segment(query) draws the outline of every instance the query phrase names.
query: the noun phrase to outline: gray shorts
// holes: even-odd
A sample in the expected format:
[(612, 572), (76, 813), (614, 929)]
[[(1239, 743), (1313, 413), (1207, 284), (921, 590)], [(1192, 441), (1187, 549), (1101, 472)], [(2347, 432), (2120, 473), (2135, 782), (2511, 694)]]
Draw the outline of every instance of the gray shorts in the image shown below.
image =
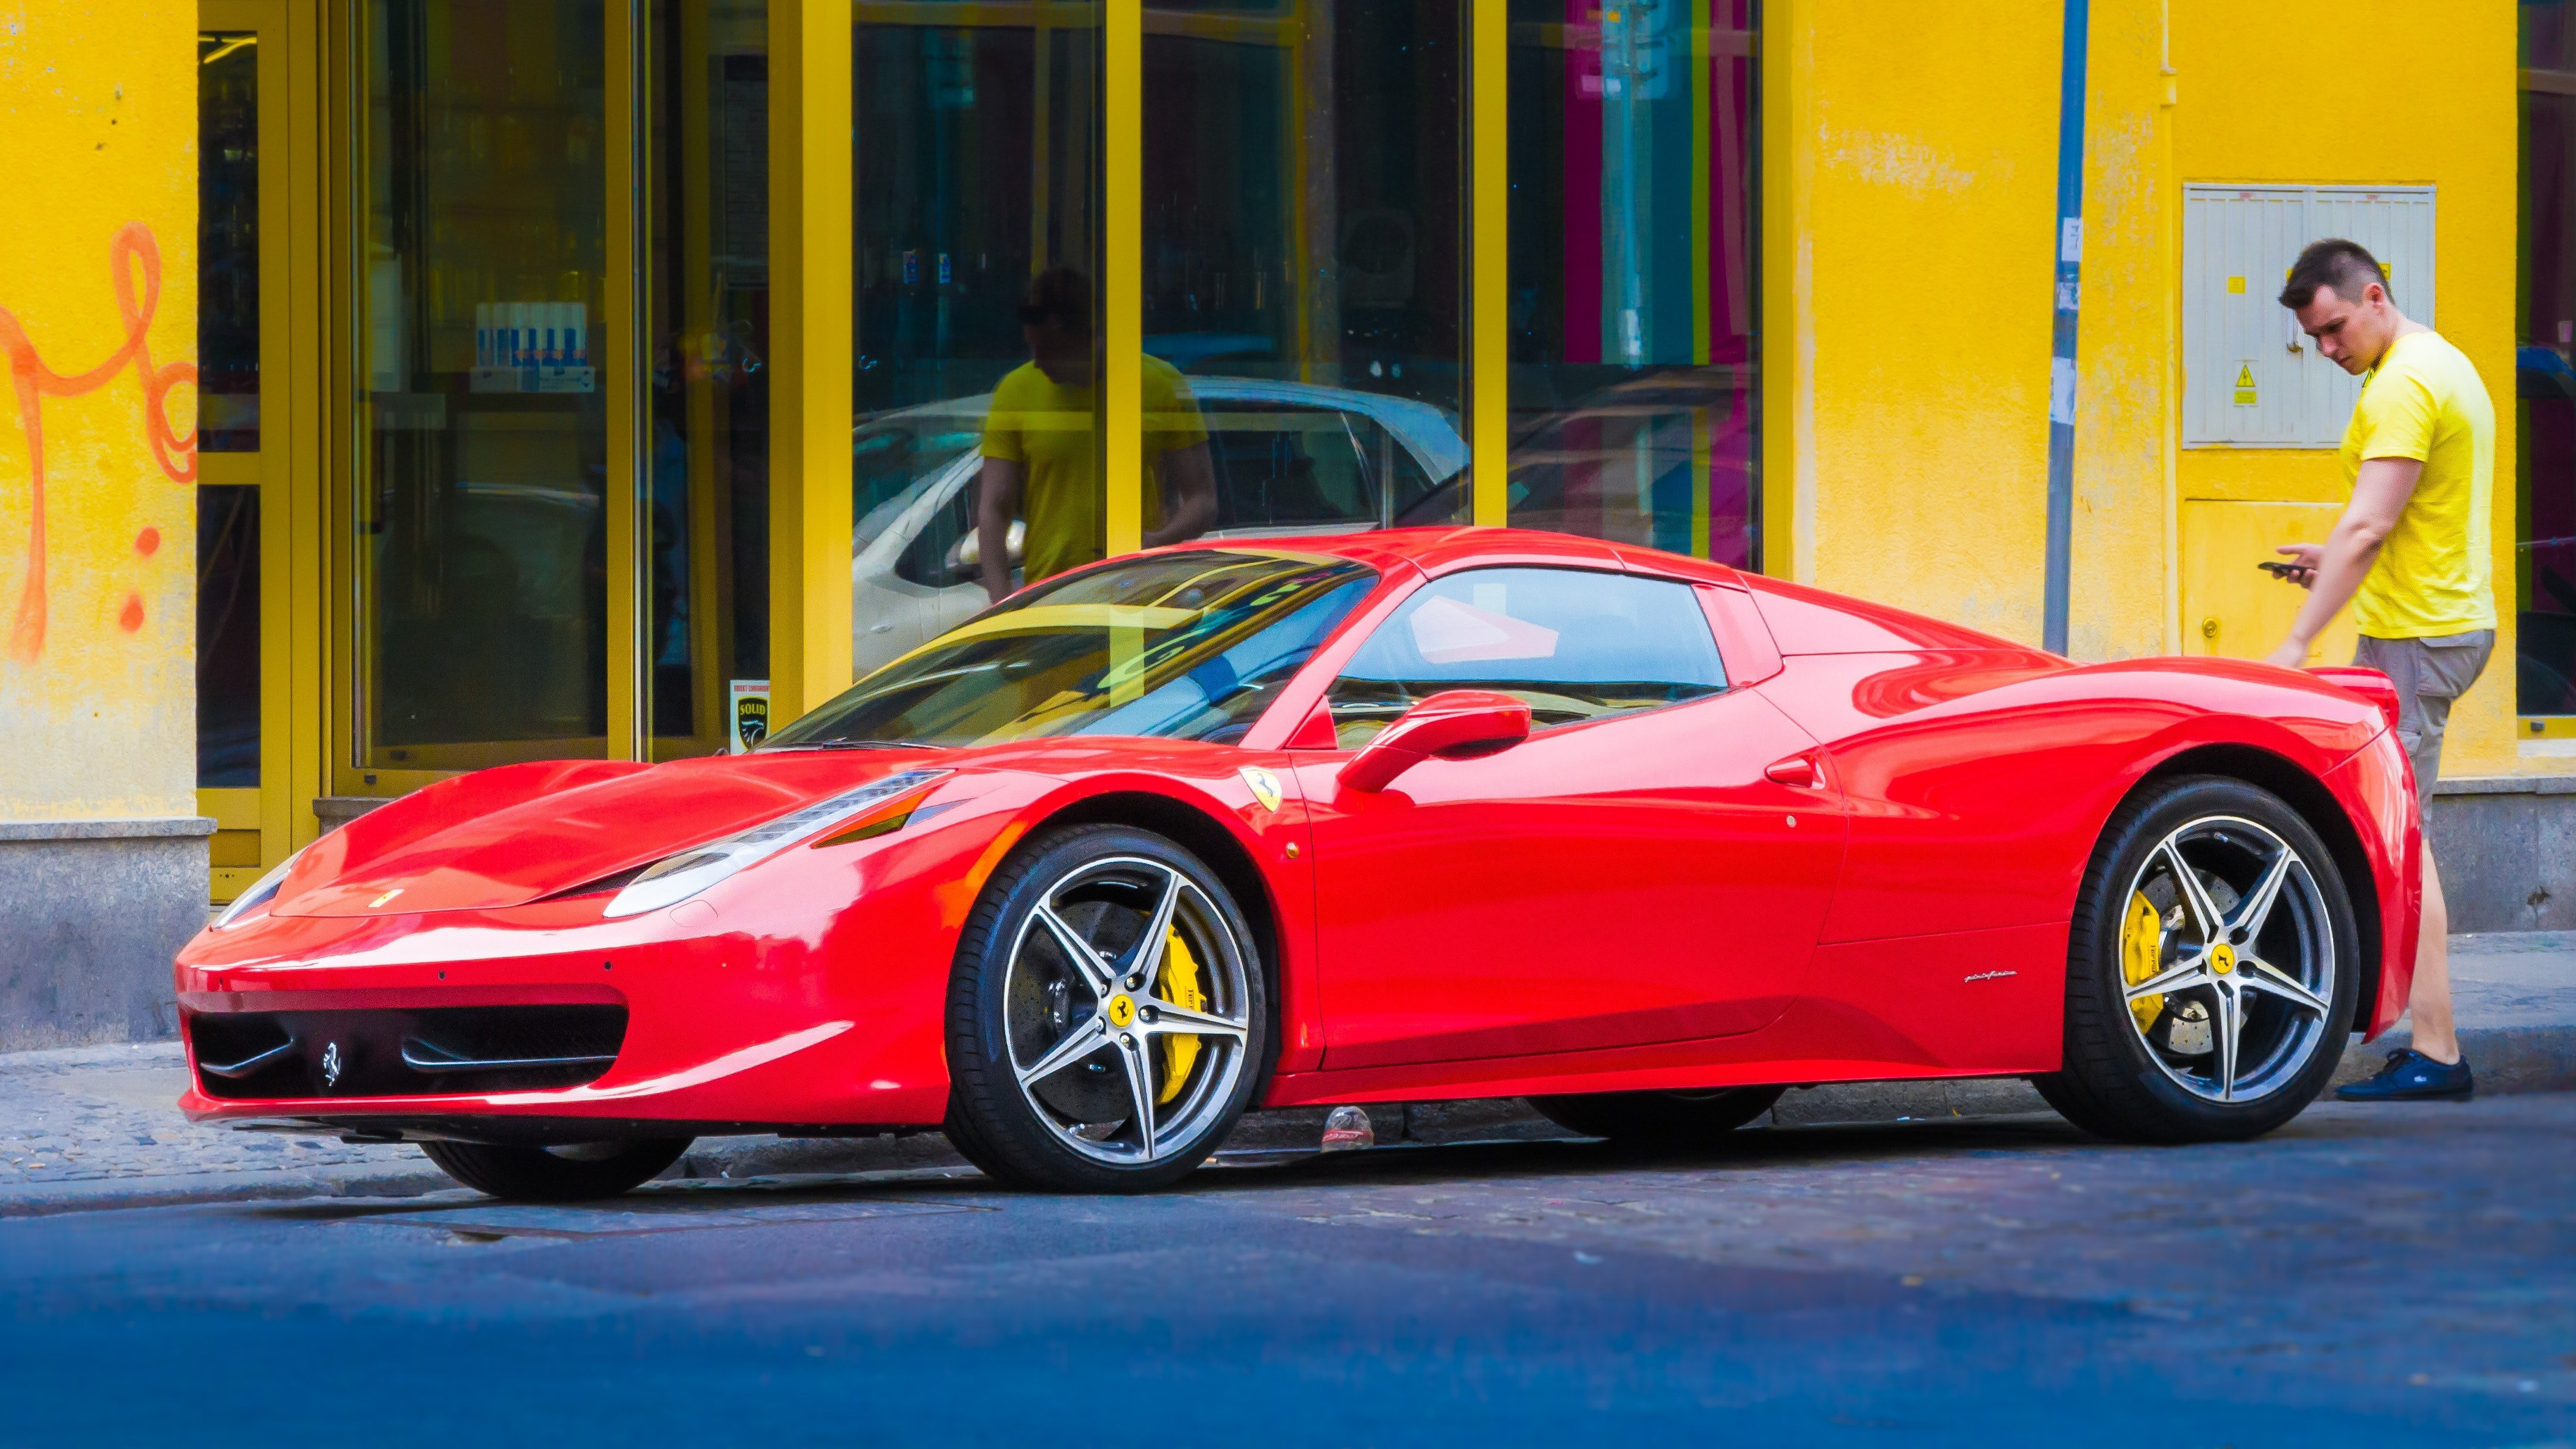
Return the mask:
[(2413, 763), (2420, 806), (2428, 807), (2438, 772), (2442, 740), (2451, 706), (2479, 678), (2493, 651), (2496, 631), (2485, 629), (2455, 635), (2394, 639), (2361, 635), (2353, 664), (2388, 674), (2401, 697), (2397, 732)]

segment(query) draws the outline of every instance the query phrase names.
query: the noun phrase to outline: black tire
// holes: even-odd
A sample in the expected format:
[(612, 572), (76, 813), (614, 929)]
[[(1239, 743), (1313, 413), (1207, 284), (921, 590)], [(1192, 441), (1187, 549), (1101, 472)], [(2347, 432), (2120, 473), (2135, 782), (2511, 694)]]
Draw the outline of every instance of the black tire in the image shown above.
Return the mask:
[(560, 1147), (479, 1144), (433, 1140), (417, 1144), (430, 1159), (461, 1184), (500, 1199), (535, 1202), (570, 1202), (617, 1197), (658, 1175), (679, 1158), (694, 1139), (684, 1137)]
[(1701, 1091), (1650, 1091), (1549, 1096), (1526, 1098), (1531, 1108), (1569, 1131), (1635, 1145), (1676, 1146), (1706, 1143), (1751, 1122), (1773, 1106), (1787, 1089), (1778, 1085)]
[[(2082, 880), (2070, 933), (2061, 1070), (2032, 1079), (2046, 1101), (2077, 1126), (2113, 1140), (2162, 1144), (2247, 1140), (2271, 1131), (2295, 1117), (2324, 1089), (2339, 1062), (2364, 970), (2356, 913), (2332, 853), (2308, 822), (2276, 795), (2242, 780), (2188, 775), (2158, 783), (2122, 805), (2107, 825)], [(2305, 961), (2330, 948), (2331, 990), (2319, 992), (2310, 976), (2302, 986), (2325, 1010), (2272, 994), (2241, 961), (2232, 964), (2243, 1018), (2215, 1015), (2216, 984), (2147, 996), (2132, 1010), (2128, 969), (2159, 973), (2207, 948), (2184, 901), (2163, 910), (2135, 885), (2177, 833), (2205, 829), (2211, 842), (2189, 866), (2221, 917), (2231, 916), (2255, 888), (2221, 903), (2217, 886), (2235, 892), (2242, 880), (2225, 876), (2231, 829), (2249, 861), (2267, 844), (2227, 821), (2254, 823), (2291, 851), (2316, 893), (2307, 895), (2290, 875), (2246, 948), (2275, 957), (2276, 930), (2296, 932)], [(2207, 1090), (2196, 1086), (2189, 1059), (2149, 1044), (2160, 1030), (2176, 1045), (2192, 1030), (2202, 1060), (2229, 1062), (2228, 1070), (2209, 1069)], [(2124, 957), (2124, 932), (2136, 929), (2130, 913), (2143, 909), (2155, 955), (2132, 966)], [(2278, 1058), (2254, 1090), (2236, 1092), (2246, 1055), (2266, 1050)], [(2231, 1056), (2217, 1056), (2216, 1022), (2244, 1020)], [(2231, 1099), (2212, 1098), (2222, 1075)]]
[[(1267, 1080), (1277, 1053), (1270, 969), (1265, 949), (1223, 881), (1192, 853), (1166, 837), (1131, 827), (1093, 823), (1043, 831), (1021, 847), (988, 882), (961, 936), (948, 1001), (947, 1044), (952, 1093), (944, 1129), (957, 1150), (986, 1174), (1007, 1185), (1043, 1191), (1132, 1194), (1164, 1187), (1195, 1169), (1220, 1145)], [(1101, 1045), (1023, 1088), (1014, 1055), (1013, 950), (1029, 950), (1023, 936), (1041, 932), (1036, 909), (1061, 890), (1090, 890), (1085, 872), (1123, 869), (1119, 862), (1147, 863), (1185, 881), (1196, 897), (1188, 925), (1214, 960), (1205, 968), (1227, 984), (1206, 999), (1211, 1013), (1241, 1029), (1240, 1039), (1204, 1037), (1208, 1077), (1185, 1077), (1170, 1136), (1135, 1142), (1131, 1160), (1104, 1160), (1071, 1144), (1090, 1116), (1062, 1115), (1034, 1100), (1066, 1092), (1058, 1076), (1116, 1070), (1119, 1093), (1133, 1085), (1130, 1062), (1145, 1074), (1146, 1120), (1160, 1123), (1159, 1090), (1172, 1090), (1171, 1074), (1182, 1070), (1159, 1056), (1151, 1025), (1136, 1025), (1136, 1056), (1127, 1056), (1111, 1002), (1066, 1004), (1071, 959), (1051, 935), (1044, 950), (1059, 963), (1048, 983), (1050, 1012), (1086, 1012), (1065, 1029), (1053, 1015), (1035, 1030), (1056, 1032), (1051, 1044), (1031, 1048), (1026, 983), (1018, 988), (1022, 1052), (1051, 1052), (1101, 1020)], [(1128, 1011), (1135, 1022), (1152, 1023), (1173, 1004), (1138, 990)], [(1140, 961), (1146, 934), (1129, 921), (1135, 939), (1123, 948), (1105, 944), (1121, 974)], [(1119, 930), (1113, 903), (1094, 916), (1104, 942), (1114, 941)], [(1078, 1094), (1103, 1089), (1089, 1076), (1078, 1076), (1069, 1091)], [(1165, 1061), (1166, 1078), (1155, 1084), (1155, 1061)], [(1104, 1136), (1097, 1150), (1126, 1146)], [(1132, 1113), (1125, 1128), (1108, 1127), (1135, 1137)]]

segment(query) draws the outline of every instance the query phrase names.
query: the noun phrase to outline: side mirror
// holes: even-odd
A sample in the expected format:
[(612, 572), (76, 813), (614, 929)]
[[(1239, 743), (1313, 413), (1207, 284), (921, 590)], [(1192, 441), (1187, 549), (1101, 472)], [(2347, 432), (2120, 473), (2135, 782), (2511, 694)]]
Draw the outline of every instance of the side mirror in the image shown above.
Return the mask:
[(1428, 697), (1391, 723), (1338, 772), (1337, 781), (1346, 789), (1379, 792), (1407, 770), (1429, 758), (1465, 758), (1506, 749), (1528, 738), (1532, 716), (1528, 704), (1508, 695), (1480, 690), (1451, 690)]

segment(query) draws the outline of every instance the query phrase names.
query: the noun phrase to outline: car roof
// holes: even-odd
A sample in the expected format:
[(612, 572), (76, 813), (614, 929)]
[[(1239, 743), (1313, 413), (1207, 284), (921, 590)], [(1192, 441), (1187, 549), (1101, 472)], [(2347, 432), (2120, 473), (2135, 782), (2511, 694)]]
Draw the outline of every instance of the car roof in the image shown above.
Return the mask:
[(1432, 577), (1466, 568), (1503, 565), (1590, 567), (1749, 590), (1784, 655), (1863, 653), (1924, 649), (2033, 652), (2010, 640), (1892, 606), (1739, 571), (1726, 565), (1645, 547), (1530, 529), (1449, 526), (1383, 530), (1354, 534), (1197, 541), (1172, 548), (1289, 552), (1343, 557), (1389, 573), (1408, 565)]

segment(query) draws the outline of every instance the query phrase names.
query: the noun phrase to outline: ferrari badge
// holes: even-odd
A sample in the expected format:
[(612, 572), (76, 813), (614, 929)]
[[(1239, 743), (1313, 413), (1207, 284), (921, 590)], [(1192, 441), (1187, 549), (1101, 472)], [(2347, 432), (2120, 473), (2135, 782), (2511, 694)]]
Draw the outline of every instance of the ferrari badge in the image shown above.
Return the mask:
[(1246, 766), (1239, 770), (1239, 774), (1264, 810), (1277, 811), (1283, 799), (1280, 783), (1275, 775), (1264, 769)]

